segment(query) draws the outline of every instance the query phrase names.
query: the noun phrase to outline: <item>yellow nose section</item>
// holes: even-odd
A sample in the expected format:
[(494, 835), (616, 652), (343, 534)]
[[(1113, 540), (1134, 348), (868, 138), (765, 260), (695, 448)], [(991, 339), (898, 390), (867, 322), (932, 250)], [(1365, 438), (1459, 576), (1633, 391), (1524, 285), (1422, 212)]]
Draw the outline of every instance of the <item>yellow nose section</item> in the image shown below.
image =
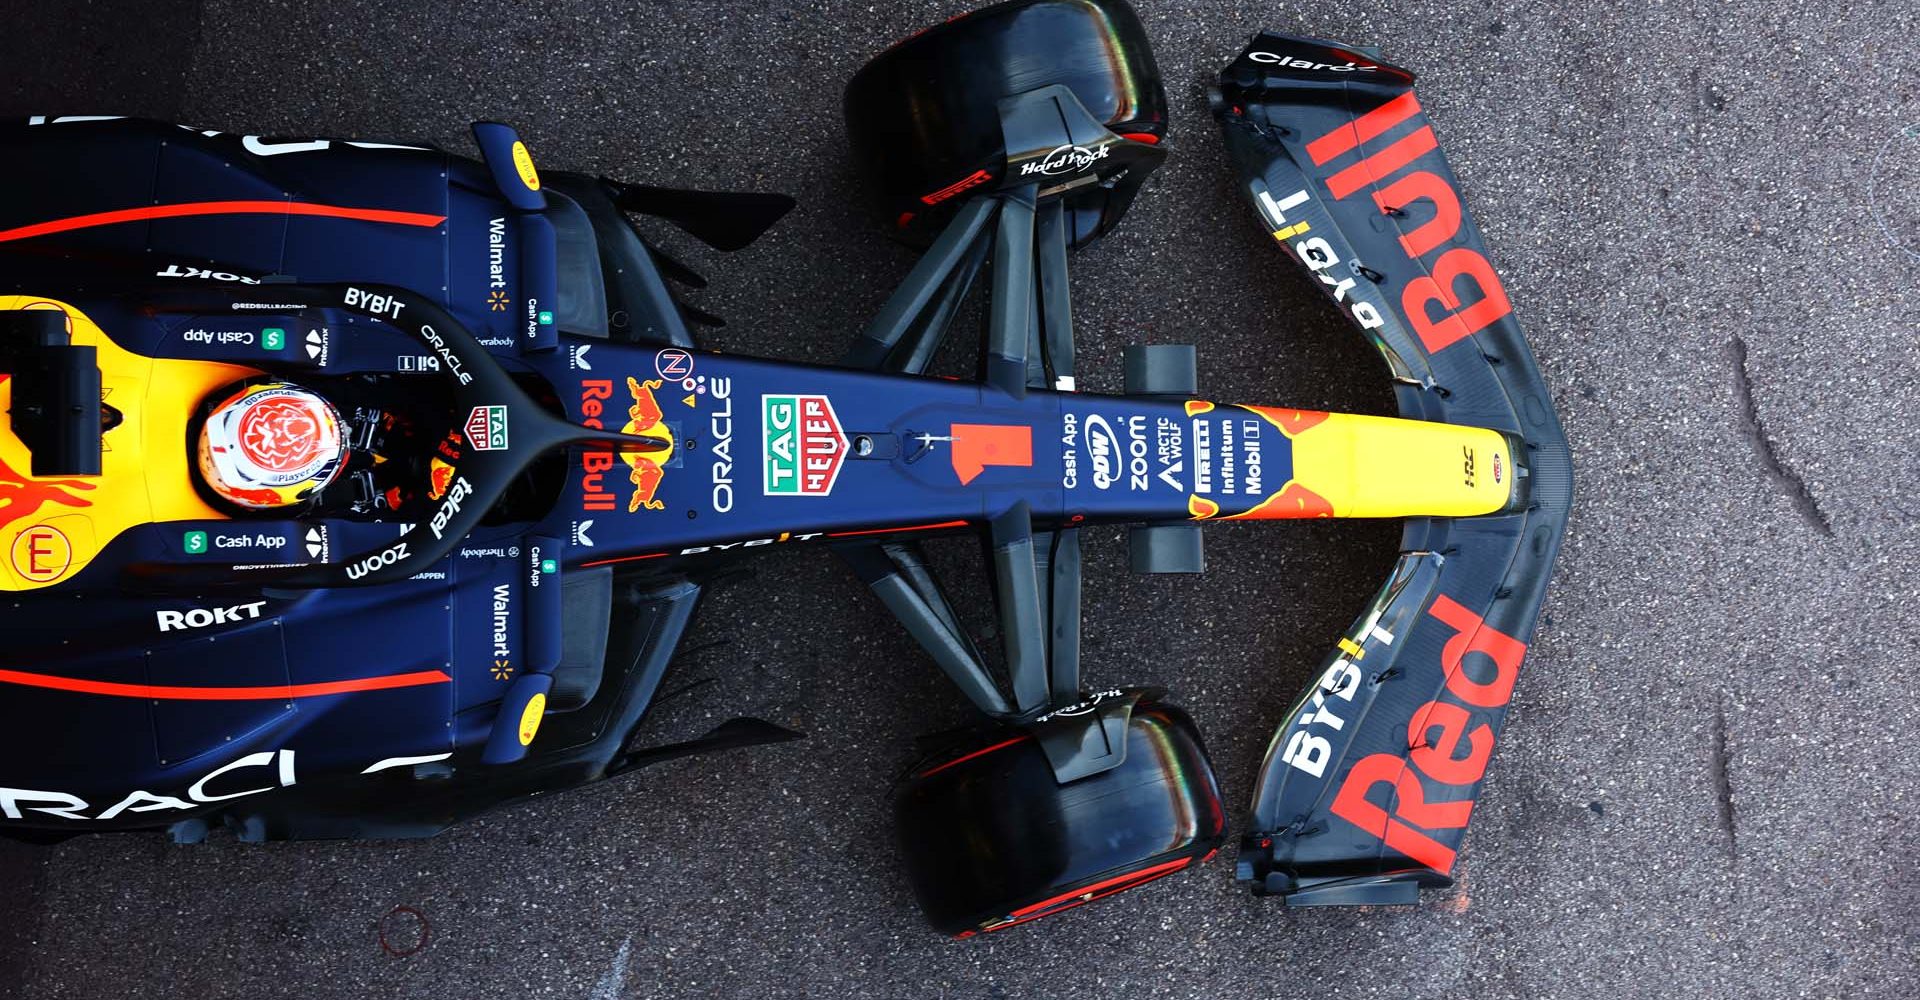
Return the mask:
[(1325, 421), (1300, 433), (1293, 441), (1294, 478), (1301, 486), (1325, 499), (1337, 517), (1473, 516), (1493, 513), (1506, 507), (1513, 495), (1514, 462), (1506, 437), (1492, 430), (1439, 423), (1349, 414), (1329, 414)]
[[(123, 421), (105, 434), (100, 477), (36, 477), (29, 474), (31, 455), (5, 422), (0, 422), (0, 592), (31, 590), (60, 584), (85, 568), (101, 548), (130, 527), (168, 521), (225, 519), (227, 515), (206, 505), (193, 487), (187, 425), (198, 404), (217, 388), (259, 373), (254, 369), (218, 363), (148, 358), (119, 348), (86, 314), (64, 303), (35, 296), (0, 296), (0, 310), (47, 309), (66, 312), (72, 344), (96, 347), (104, 401), (120, 412)], [(11, 409), (12, 379), (0, 376), (0, 413)]]
[[(1493, 430), (1396, 418), (1244, 406), (1281, 430), (1291, 446), (1292, 476), (1282, 487), (1250, 510), (1226, 515), (1221, 519), (1459, 517), (1491, 514), (1507, 509), (1516, 498), (1514, 457), (1507, 437)], [(1204, 520), (1220, 514), (1219, 505), (1196, 495), (1189, 502), (1191, 516)]]

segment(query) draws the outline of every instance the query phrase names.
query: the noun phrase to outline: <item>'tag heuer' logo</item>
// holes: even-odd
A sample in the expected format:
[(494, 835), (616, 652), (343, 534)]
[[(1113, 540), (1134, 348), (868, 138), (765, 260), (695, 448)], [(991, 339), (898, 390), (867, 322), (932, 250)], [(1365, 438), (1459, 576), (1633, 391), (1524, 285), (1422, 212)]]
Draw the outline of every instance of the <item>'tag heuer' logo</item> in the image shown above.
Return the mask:
[(466, 440), (474, 451), (505, 451), (509, 446), (508, 423), (508, 407), (501, 405), (486, 405), (473, 408), (464, 426)]
[(775, 496), (826, 496), (831, 493), (848, 451), (848, 442), (828, 397), (821, 395), (762, 395), (764, 495)]

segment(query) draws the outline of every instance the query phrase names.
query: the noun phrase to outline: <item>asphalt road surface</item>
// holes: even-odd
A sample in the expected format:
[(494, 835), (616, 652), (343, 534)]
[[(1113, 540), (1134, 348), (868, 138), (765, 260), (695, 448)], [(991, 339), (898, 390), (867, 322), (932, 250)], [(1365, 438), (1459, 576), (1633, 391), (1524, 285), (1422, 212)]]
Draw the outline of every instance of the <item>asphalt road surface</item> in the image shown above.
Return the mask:
[[(1421, 91), (1552, 387), (1580, 470), (1575, 520), (1461, 864), (1461, 885), (1405, 909), (1287, 911), (1234, 885), (1229, 861), (987, 940), (950, 944), (921, 925), (892, 854), (884, 791), (918, 734), (963, 720), (967, 709), (849, 575), (823, 552), (781, 551), (710, 602), (676, 677), (708, 682), (667, 703), (658, 724), (693, 729), (748, 712), (812, 733), (800, 743), (666, 765), (621, 782), (498, 812), (428, 842), (176, 847), (152, 837), (89, 837), (0, 860), (0, 991), (23, 997), (369, 998), (930, 997), (1908, 998), (1920, 993), (1920, 697), (1920, 460), (1920, 7), (1898, 0), (1823, 5), (1691, 0), (1653, 4), (1249, 4), (1219, 0), (1138, 0), (1174, 104), (1172, 154), (1116, 237), (1075, 259), (1083, 389), (1118, 390), (1125, 343), (1198, 343), (1203, 389), (1214, 398), (1386, 412), (1384, 370), (1253, 224), (1205, 112), (1201, 84), (1262, 26), (1371, 44), (1422, 75)], [(715, 280), (696, 301), (731, 320), (710, 345), (828, 362), (910, 266), (909, 253), (883, 239), (845, 155), (839, 89), (868, 54), (968, 6), (967, 0), (615, 3), (97, 2), (14, 6), (0, 35), (0, 112), (144, 114), (237, 131), (435, 140), (464, 149), (472, 118), (514, 121), (545, 164), (681, 186), (785, 190), (801, 205), (767, 240), (730, 258), (672, 242)], [(1389, 566), (1398, 532), (1391, 523), (1228, 527), (1210, 536), (1205, 578), (1133, 578), (1116, 533), (1091, 538), (1085, 651), (1091, 680), (1166, 685), (1203, 725), (1226, 793), (1240, 805), (1277, 716)]]

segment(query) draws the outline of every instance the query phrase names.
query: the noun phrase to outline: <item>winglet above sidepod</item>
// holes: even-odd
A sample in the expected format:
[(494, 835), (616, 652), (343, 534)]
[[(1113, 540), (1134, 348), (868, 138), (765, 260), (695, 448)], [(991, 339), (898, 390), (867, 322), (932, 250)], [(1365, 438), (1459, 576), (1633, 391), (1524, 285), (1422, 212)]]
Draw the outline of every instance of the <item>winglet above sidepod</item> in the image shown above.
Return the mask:
[(1414, 902), (1416, 886), (1446, 886), (1538, 616), (1571, 505), (1572, 463), (1546, 387), (1412, 85), (1413, 75), (1364, 51), (1313, 39), (1263, 32), (1221, 75), (1214, 111), (1262, 225), (1381, 352), (1393, 377), (1401, 416), (1497, 429), (1522, 442), (1509, 469), (1466, 452), (1460, 457), (1463, 477), (1525, 477), (1532, 502), (1522, 509), (1473, 518), (1419, 518), (1408, 521), (1394, 572), (1288, 712), (1263, 761), (1237, 874), (1258, 894), (1281, 894), (1293, 905)]

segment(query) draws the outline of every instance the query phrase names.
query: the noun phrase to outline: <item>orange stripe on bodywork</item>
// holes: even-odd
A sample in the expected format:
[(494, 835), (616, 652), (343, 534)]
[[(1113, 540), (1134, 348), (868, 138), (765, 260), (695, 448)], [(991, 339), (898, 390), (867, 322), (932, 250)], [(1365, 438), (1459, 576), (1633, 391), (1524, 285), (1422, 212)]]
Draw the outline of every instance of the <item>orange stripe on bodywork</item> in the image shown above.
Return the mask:
[(948, 769), (962, 763), (1026, 740), (1031, 738), (1030, 734), (1023, 733), (1019, 735), (977, 750), (934, 767), (918, 774), (916, 778), (924, 778)]
[(1224, 520), (1289, 519), (1306, 519), (1336, 516), (1330, 501), (1303, 486), (1297, 481), (1290, 480), (1280, 491), (1272, 494), (1253, 507), (1240, 513), (1227, 516)]
[(1329, 415), (1326, 411), (1314, 411), (1280, 407), (1272, 407), (1242, 404), (1241, 408), (1259, 415), (1277, 428), (1288, 438), (1292, 438), (1305, 431), (1326, 421)]
[(96, 681), (0, 669), (0, 683), (94, 695), (161, 700), (218, 701), (280, 700), (449, 683), (451, 677), (442, 671), (432, 670), (347, 680), (302, 684), (241, 687), (207, 687), (152, 685)]
[(1328, 190), (1336, 200), (1343, 199), (1357, 191), (1393, 174), (1414, 160), (1437, 148), (1437, 140), (1430, 128), (1423, 127), (1342, 170), (1327, 179)]
[[(927, 205), (935, 205), (966, 190), (990, 180), (992, 175), (986, 170), (981, 169), (963, 179), (937, 191), (922, 196), (920, 200)], [(902, 225), (912, 217), (912, 213), (906, 213), (903, 218)]]
[(827, 537), (834, 538), (863, 536), (965, 527), (970, 523), (963, 520), (945, 522), (893, 527), (827, 533)]
[(1413, 92), (1409, 90), (1347, 124), (1343, 124), (1308, 143), (1305, 149), (1317, 167), (1331, 160), (1382, 134), (1394, 126), (1420, 112), (1420, 108)]
[[(1194, 860), (1188, 857), (1137, 870), (1015, 911), (1011, 920), (985, 929), (990, 933), (1055, 914), (1115, 893), (1141, 885), (1183, 869)], [(968, 931), (957, 936), (962, 938), (970, 936), (975, 932)]]
[(581, 568), (590, 568), (594, 567), (662, 557), (669, 555), (672, 553), (660, 552), (639, 555), (616, 557), (600, 560), (585, 562), (581, 564)]
[(213, 215), (251, 214), (323, 217), (423, 227), (437, 226), (445, 221), (445, 216), (413, 212), (284, 201), (251, 200), (188, 203), (149, 206), (76, 216), (0, 231), (0, 243), (81, 229), (160, 219)]
[(1150, 877), (1171, 872), (1185, 867), (1193, 861), (1192, 857), (1184, 857), (1127, 873), (1015, 910), (1012, 915), (1016, 917), (1022, 917), (1069, 899), (1106, 889), (1121, 883), (1146, 879)]

